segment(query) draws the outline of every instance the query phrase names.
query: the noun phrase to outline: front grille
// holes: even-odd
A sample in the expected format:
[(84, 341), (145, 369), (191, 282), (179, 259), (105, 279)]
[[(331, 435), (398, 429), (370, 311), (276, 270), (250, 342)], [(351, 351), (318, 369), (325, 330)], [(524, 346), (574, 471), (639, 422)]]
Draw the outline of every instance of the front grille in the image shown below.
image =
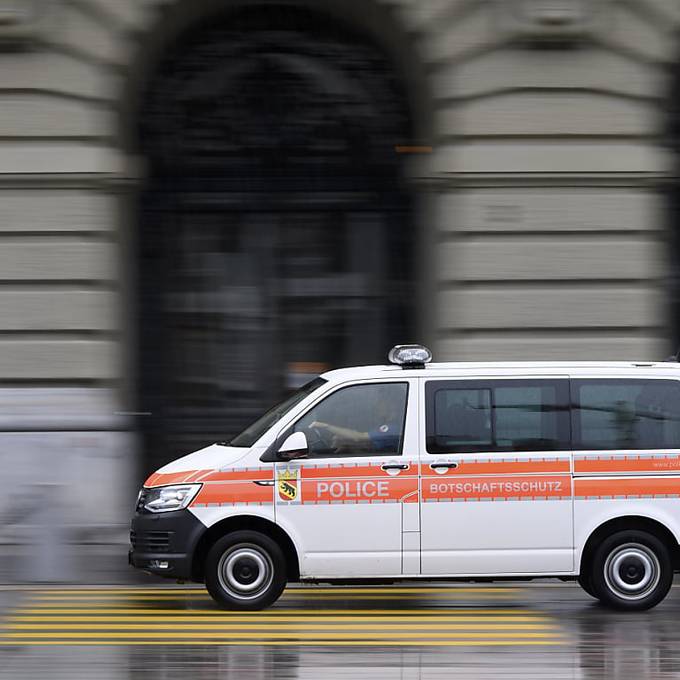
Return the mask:
[(174, 532), (168, 531), (151, 531), (138, 533), (134, 531), (130, 531), (130, 542), (133, 550), (148, 553), (166, 553), (170, 552), (170, 545), (172, 536)]

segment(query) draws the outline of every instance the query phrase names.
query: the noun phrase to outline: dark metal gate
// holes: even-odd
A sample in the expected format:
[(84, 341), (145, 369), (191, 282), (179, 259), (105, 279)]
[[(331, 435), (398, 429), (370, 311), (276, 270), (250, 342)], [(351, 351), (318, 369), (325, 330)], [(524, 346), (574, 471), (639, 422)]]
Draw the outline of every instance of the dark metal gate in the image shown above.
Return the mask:
[(142, 197), (139, 235), (140, 331), (139, 371), (140, 409), (151, 414), (141, 420), (149, 469), (203, 444), (229, 437), (312, 374), (341, 365), (382, 362), (390, 345), (412, 338), (412, 257), (414, 238), (411, 207), (395, 147), (410, 139), (410, 123), (403, 92), (387, 58), (364, 38), (313, 12), (267, 5), (197, 27), (171, 48), (149, 86), (140, 119), (141, 146), (149, 162), (150, 178)]

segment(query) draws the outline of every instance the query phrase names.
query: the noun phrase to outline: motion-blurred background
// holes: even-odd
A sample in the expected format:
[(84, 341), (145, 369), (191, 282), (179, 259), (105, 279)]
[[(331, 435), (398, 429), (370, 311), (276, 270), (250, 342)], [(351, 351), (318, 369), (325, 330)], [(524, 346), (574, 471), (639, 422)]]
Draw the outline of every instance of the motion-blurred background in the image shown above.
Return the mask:
[(677, 151), (680, 116), (680, 0), (0, 0), (0, 480), (0, 581), (117, 580), (125, 577), (127, 523), (137, 488), (151, 470), (206, 443), (227, 439), (290, 390), (330, 367), (383, 361), (395, 343), (418, 341), (432, 346), (436, 360), (660, 359), (672, 352), (678, 333)]

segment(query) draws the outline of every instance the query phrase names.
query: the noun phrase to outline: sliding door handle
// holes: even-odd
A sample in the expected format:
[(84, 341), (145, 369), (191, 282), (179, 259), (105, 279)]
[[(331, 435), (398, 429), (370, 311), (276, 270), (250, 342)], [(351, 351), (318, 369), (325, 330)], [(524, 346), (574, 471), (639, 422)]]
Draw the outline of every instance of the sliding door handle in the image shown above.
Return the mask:
[(433, 463), (429, 466), (432, 470), (445, 469), (456, 469), (460, 465), (456, 462), (444, 462), (440, 463)]

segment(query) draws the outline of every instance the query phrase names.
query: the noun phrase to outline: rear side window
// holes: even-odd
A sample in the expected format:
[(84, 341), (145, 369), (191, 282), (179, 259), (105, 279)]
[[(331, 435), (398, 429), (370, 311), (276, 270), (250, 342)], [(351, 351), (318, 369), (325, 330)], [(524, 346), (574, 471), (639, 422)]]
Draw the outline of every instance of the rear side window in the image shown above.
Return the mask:
[(572, 408), (574, 448), (578, 450), (601, 449), (607, 450), (620, 449), (645, 449), (680, 448), (680, 383), (671, 380), (603, 379), (572, 380)]
[(495, 380), (491, 381), (427, 381), (426, 386), (426, 448), (429, 453), (532, 451), (569, 449), (568, 380)]

